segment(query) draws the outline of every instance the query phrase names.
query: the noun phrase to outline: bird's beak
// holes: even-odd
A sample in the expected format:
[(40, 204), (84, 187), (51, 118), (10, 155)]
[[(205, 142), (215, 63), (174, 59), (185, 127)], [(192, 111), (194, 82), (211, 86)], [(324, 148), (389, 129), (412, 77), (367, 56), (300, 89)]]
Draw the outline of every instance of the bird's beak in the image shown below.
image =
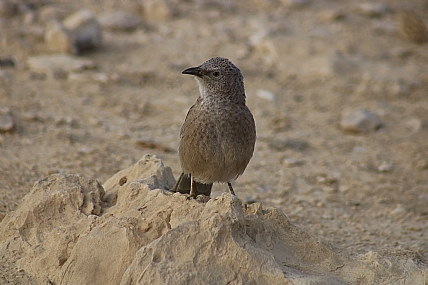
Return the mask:
[(203, 74), (202, 70), (198, 67), (190, 67), (192, 68), (188, 68), (183, 71), (182, 70), (182, 74), (188, 74), (200, 77), (201, 79), (203, 75)]

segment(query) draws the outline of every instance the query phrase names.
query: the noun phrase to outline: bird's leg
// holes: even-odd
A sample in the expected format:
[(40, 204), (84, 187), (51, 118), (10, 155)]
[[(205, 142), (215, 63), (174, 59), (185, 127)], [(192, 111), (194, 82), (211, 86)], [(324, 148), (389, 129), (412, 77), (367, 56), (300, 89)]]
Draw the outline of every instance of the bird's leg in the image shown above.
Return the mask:
[(228, 186), (231, 194), (235, 196), (236, 196), (232, 186), (230, 182), (228, 182)]
[(190, 175), (190, 197), (194, 198), (196, 197), (195, 188), (194, 178), (192, 174), (188, 174)]

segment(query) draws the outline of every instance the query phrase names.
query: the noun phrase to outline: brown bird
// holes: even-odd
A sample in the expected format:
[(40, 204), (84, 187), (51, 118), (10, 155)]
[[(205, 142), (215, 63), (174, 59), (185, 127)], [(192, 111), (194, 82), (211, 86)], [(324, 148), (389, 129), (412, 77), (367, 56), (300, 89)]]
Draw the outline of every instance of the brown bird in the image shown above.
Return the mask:
[(196, 102), (189, 110), (180, 133), (179, 157), (182, 169), (182, 173), (172, 191), (188, 194), (193, 198), (200, 194), (210, 196), (213, 182), (227, 183), (231, 193), (235, 195), (231, 182), (243, 173), (253, 154), (256, 137), (256, 129), (254, 119), (246, 104), (246, 97), (244, 87), (243, 77), (239, 69), (227, 58), (215, 57), (206, 61), (199, 66), (186, 69), (181, 73), (194, 75), (199, 87), (200, 94)]

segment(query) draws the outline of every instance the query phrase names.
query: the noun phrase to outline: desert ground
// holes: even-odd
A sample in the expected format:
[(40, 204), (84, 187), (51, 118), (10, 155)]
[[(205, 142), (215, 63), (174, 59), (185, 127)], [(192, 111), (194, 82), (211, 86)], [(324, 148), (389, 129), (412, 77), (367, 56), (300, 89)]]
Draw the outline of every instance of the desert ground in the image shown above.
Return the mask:
[[(254, 155), (243, 175), (233, 183), (237, 197), (247, 204), (258, 202), (282, 210), (292, 223), (313, 236), (355, 253), (407, 251), (414, 252), (424, 261), (428, 255), (428, 45), (415, 43), (402, 37), (398, 31), (397, 14), (403, 9), (411, 9), (428, 25), (428, 1), (248, 1), (176, 1), (159, 2), (149, 1), (80, 1), (68, 4), (64, 1), (20, 3), (11, 8), (3, 2), (0, 21), (0, 111), (2, 132), (0, 138), (0, 221), (18, 208), (36, 181), (52, 174), (74, 174), (98, 180), (102, 184), (119, 171), (132, 165), (147, 153), (155, 155), (171, 168), (176, 179), (181, 172), (177, 151), (180, 128), (188, 110), (198, 96), (198, 87), (193, 78), (180, 74), (186, 68), (198, 65), (213, 56), (227, 57), (243, 72), (248, 105), (254, 115), (257, 127), (257, 139)], [(84, 7), (98, 19), (103, 16), (101, 45), (75, 55), (48, 47), (44, 31), (52, 19), (61, 20)], [(75, 60), (87, 60), (87, 64), (80, 68), (33, 66), (31, 59), (59, 54), (71, 56)], [(347, 113), (361, 109), (367, 111), (380, 121), (360, 130), (351, 131), (342, 124)], [(12, 284), (36, 284), (23, 273), (5, 273), (3, 265), (3, 278)], [(130, 23), (108, 23), (108, 15), (115, 11), (128, 12)], [(212, 199), (228, 191), (227, 185), (215, 184)]]

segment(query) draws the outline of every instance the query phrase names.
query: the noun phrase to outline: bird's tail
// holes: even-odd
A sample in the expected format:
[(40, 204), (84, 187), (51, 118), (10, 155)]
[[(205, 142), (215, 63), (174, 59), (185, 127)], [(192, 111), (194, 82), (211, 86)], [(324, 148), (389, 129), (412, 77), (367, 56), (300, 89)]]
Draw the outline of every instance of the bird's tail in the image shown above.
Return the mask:
[[(177, 182), (171, 191), (174, 192), (178, 192), (184, 194), (190, 194), (190, 186), (191, 184), (190, 175), (182, 173), (179, 178)], [(195, 194), (198, 195), (202, 194), (209, 197), (211, 193), (211, 191), (213, 184), (205, 184), (195, 181), (194, 180)]]

